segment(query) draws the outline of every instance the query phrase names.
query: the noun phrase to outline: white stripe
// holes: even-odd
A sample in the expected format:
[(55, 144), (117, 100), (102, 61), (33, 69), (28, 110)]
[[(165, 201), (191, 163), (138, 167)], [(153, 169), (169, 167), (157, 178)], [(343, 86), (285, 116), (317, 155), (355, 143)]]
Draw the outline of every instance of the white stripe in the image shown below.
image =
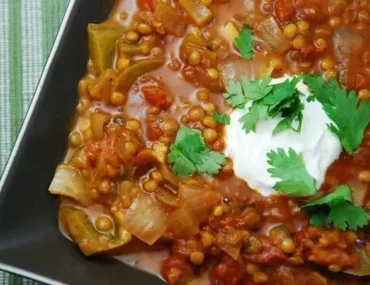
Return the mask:
[(42, 42), (42, 17), (41, 0), (35, 0), (31, 1), (27, 0), (21, 0), (21, 10), (22, 24), (21, 28), (22, 38), (22, 58), (23, 100), (23, 114), (25, 114), (28, 108), (42, 71), (43, 65)]
[(11, 140), (10, 136), (11, 132), (10, 107), (10, 85), (9, 62), (9, 56), (8, 41), (5, 39), (9, 39), (9, 19), (8, 14), (9, 10), (8, 1), (0, 1), (0, 35), (3, 40), (0, 40), (0, 115), (0, 129), (1, 133), (0, 138), (0, 174), (4, 167), (11, 149)]

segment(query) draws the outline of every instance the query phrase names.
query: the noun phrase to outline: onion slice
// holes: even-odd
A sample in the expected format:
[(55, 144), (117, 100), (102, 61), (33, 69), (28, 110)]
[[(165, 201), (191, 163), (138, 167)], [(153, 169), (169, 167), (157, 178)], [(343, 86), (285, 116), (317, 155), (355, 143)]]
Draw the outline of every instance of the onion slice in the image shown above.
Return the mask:
[(180, 183), (179, 190), (179, 198), (186, 202), (200, 222), (206, 222), (209, 216), (213, 209), (220, 201), (222, 197), (220, 193), (212, 190), (194, 180), (186, 180)]
[(68, 165), (61, 164), (57, 169), (55, 173), (54, 177), (49, 187), (49, 193), (60, 195), (71, 198), (75, 200), (84, 205), (90, 205), (91, 201), (87, 193), (87, 187), (83, 178), (78, 170)]
[(150, 245), (154, 244), (159, 238), (163, 235), (167, 228), (166, 221), (166, 213), (159, 203), (155, 198), (148, 194), (142, 193), (137, 196), (137, 197), (128, 210), (124, 213), (122, 223), (125, 229), (138, 238), (144, 242)]

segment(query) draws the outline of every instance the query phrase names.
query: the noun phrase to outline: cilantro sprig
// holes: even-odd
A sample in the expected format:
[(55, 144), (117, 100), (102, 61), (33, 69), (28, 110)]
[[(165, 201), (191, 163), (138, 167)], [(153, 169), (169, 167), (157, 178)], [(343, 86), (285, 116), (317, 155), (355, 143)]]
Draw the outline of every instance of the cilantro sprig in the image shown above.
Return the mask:
[(213, 118), (219, 123), (225, 125), (230, 125), (230, 116), (226, 114), (221, 114), (217, 112), (214, 112), (213, 114)]
[(322, 105), (324, 110), (332, 122), (328, 126), (331, 132), (338, 137), (343, 147), (348, 154), (353, 154), (355, 150), (359, 147), (363, 140), (365, 128), (366, 128), (370, 121), (370, 101), (362, 101), (360, 102), (358, 97), (354, 91), (350, 91), (348, 96), (346, 90), (340, 87), (336, 79), (331, 79), (329, 83), (319, 76), (311, 76), (307, 75), (303, 77), (306, 84), (307, 84), (313, 94), (311, 100), (317, 99)]
[(238, 82), (230, 81), (227, 87), (227, 92), (223, 95), (228, 104), (235, 108), (243, 109), (247, 101), (253, 101), (247, 112), (239, 119), (245, 132), (255, 131), (259, 121), (269, 118), (273, 118), (279, 115), (283, 118), (277, 125), (273, 131), (273, 135), (289, 129), (295, 132), (299, 133), (301, 129), (303, 117), (302, 113), (304, 108), (303, 104), (296, 86), (302, 77), (295, 77), (291, 80), (287, 79), (282, 83), (270, 86), (271, 78), (266, 78), (262, 80), (249, 80), (245, 78)]
[(278, 191), (282, 193), (294, 196), (309, 196), (313, 195), (317, 192), (316, 185), (316, 181), (307, 171), (304, 159), (302, 155), (297, 153), (290, 147), (287, 154), (284, 149), (279, 148), (275, 151), (271, 151), (267, 154), (268, 160), (268, 164), (272, 166), (268, 171), (272, 177), (281, 179), (275, 184), (273, 188)]
[(181, 127), (177, 134), (175, 142), (171, 145), (169, 154), (167, 158), (169, 163), (173, 164), (172, 171), (177, 175), (181, 177), (185, 177), (193, 175), (197, 172), (203, 174), (213, 175), (218, 174), (222, 166), (226, 164), (226, 159), (223, 154), (210, 150), (205, 143), (201, 131), (185, 127)]
[(334, 226), (344, 231), (345, 229), (356, 230), (365, 226), (368, 225), (368, 216), (366, 211), (362, 208), (354, 205), (352, 200), (350, 188), (346, 185), (341, 185), (333, 192), (321, 198), (307, 204), (301, 208), (311, 214), (310, 223), (316, 227), (322, 227), (326, 224)]
[(250, 26), (248, 25), (244, 25), (241, 30), (239, 35), (240, 36), (235, 39), (235, 45), (242, 56), (243, 58), (248, 60), (252, 58), (253, 56), (253, 34)]

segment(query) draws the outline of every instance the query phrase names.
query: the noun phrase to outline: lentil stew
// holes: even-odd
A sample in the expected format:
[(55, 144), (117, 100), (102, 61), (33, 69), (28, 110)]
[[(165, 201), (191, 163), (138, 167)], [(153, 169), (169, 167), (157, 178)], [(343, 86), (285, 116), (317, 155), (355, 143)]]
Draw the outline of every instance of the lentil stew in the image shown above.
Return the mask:
[[(63, 230), (86, 256), (100, 254), (118, 256), (137, 254), (141, 268), (157, 272), (170, 284), (212, 284), (227, 285), (246, 284), (301, 285), (370, 284), (370, 237), (367, 225), (342, 229), (327, 223), (319, 228), (310, 222), (310, 212), (304, 210), (303, 205), (325, 196), (344, 183), (350, 187), (353, 204), (367, 213), (370, 208), (370, 129), (366, 127), (362, 143), (352, 155), (343, 151), (326, 171), (325, 180), (316, 194), (309, 197), (282, 195), (263, 196), (234, 173), (233, 160), (223, 155), (226, 143), (225, 131), (232, 108), (224, 96), (229, 84), (247, 78), (251, 80), (299, 75), (319, 75), (327, 81), (336, 78), (342, 87), (356, 92), (361, 103), (370, 100), (370, 0), (140, 0), (134, 1), (118, 0), (109, 18), (104, 23), (88, 24), (89, 52), (88, 72), (78, 85), (79, 100), (65, 159), (58, 167), (49, 189), (51, 193), (60, 195), (59, 222)], [(192, 164), (187, 148), (181, 141), (181, 136), (191, 136), (190, 144), (198, 146), (194, 153), (212, 158), (201, 167), (199, 162)], [(243, 37), (242, 30), (251, 32), (250, 55), (244, 55), (247, 43), (235, 44)], [(187, 162), (186, 171), (175, 167), (182, 159)]]

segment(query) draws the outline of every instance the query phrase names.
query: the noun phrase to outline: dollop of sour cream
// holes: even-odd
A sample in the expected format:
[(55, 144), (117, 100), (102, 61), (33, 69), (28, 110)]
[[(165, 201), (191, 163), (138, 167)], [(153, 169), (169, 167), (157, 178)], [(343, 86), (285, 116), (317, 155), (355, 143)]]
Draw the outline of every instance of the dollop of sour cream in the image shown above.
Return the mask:
[[(338, 158), (341, 152), (341, 145), (337, 137), (329, 131), (327, 124), (332, 122), (324, 111), (321, 104), (317, 101), (309, 102), (304, 98), (301, 99), (304, 105), (301, 133), (297, 133), (291, 130), (282, 131), (276, 135), (272, 135), (273, 130), (281, 119), (281, 117), (270, 118), (266, 120), (259, 121), (256, 128), (256, 132), (251, 131), (247, 134), (243, 129), (239, 119), (249, 111), (248, 103), (245, 109), (237, 109), (232, 112), (230, 116), (231, 121), (230, 125), (226, 126), (225, 140), (226, 144), (225, 155), (232, 159), (235, 175), (247, 182), (249, 186), (264, 196), (269, 196), (279, 193), (272, 187), (280, 180), (277, 178), (272, 178), (267, 169), (272, 167), (267, 163), (267, 154), (272, 150), (276, 150), (281, 147), (286, 151), (290, 148), (303, 155), (306, 167), (310, 175), (316, 179), (318, 189), (324, 181), (327, 168)], [(303, 82), (297, 83), (297, 88), (301, 95), (306, 97), (310, 95), (308, 88)], [(271, 85), (281, 83), (290, 77), (286, 76), (285, 77), (271, 80)]]

